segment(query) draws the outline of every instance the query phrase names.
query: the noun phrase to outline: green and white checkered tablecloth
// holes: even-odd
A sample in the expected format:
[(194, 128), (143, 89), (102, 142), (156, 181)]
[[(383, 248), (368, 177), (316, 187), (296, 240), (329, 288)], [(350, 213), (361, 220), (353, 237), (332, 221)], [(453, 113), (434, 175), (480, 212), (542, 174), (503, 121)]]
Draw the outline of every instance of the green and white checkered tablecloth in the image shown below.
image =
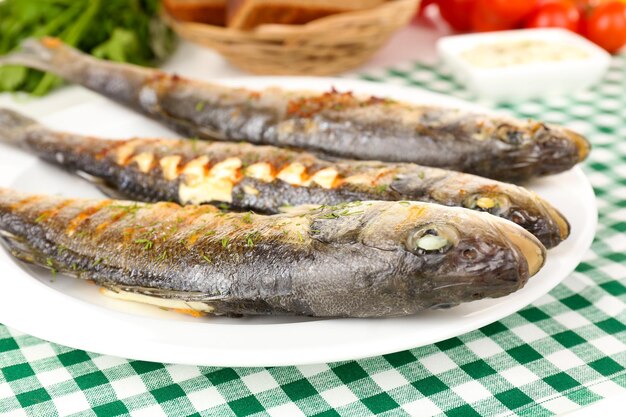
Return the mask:
[[(479, 330), (429, 346), (364, 360), (307, 366), (266, 368), (225, 368), (182, 366), (134, 361), (90, 353), (53, 344), (0, 325), (0, 416), (136, 416), (303, 416), (437, 416), (460, 417), (483, 416), (547, 416), (563, 413), (612, 395), (625, 395), (626, 383), (626, 161), (626, 58), (617, 56), (604, 82), (592, 91), (502, 107), (518, 117), (531, 117), (570, 126), (589, 136), (595, 147), (585, 168), (597, 194), (601, 222), (593, 246), (575, 272), (548, 295), (519, 312)], [(438, 69), (414, 63), (361, 77), (369, 80), (412, 85), (465, 98), (472, 97)]]

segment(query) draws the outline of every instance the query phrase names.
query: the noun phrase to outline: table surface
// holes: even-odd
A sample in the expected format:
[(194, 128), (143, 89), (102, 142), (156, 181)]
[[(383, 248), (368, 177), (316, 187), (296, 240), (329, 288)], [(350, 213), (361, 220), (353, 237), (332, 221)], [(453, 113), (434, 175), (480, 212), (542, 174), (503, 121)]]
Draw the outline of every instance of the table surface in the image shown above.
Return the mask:
[[(402, 415), (420, 413), (433, 416), (445, 411), (448, 416), (479, 415), (548, 415), (569, 413), (577, 417), (601, 413), (608, 415), (625, 404), (626, 326), (624, 287), (619, 281), (625, 278), (624, 258), (619, 256), (626, 249), (624, 200), (626, 147), (614, 142), (615, 135), (626, 133), (626, 116), (624, 102), (624, 59), (617, 58), (606, 84), (599, 89), (565, 98), (552, 98), (501, 108), (519, 116), (538, 117), (575, 127), (589, 135), (596, 148), (586, 169), (599, 197), (600, 219), (599, 238), (581, 266), (562, 286), (521, 312), (486, 328), (436, 345), (363, 361), (274, 369), (241, 369), (185, 367), (127, 361), (73, 350), (44, 342), (5, 327), (0, 334), (0, 410), (8, 415), (95, 415), (107, 415), (116, 410), (127, 410), (133, 415), (186, 415), (182, 410), (192, 409), (243, 415), (256, 410), (271, 415)], [(437, 68), (434, 41), (447, 31), (442, 25), (428, 29), (411, 27), (399, 32), (370, 62), (347, 76), (423, 87), (465, 98), (472, 98)], [(202, 79), (245, 76), (214, 53), (184, 43), (164, 68), (185, 76)], [(69, 87), (40, 100), (15, 101), (11, 96), (0, 96), (0, 105), (16, 108), (37, 117), (93, 99), (93, 94), (77, 87)], [(7, 179), (0, 179), (0, 185), (7, 185)], [(282, 400), (271, 399), (280, 393)]]

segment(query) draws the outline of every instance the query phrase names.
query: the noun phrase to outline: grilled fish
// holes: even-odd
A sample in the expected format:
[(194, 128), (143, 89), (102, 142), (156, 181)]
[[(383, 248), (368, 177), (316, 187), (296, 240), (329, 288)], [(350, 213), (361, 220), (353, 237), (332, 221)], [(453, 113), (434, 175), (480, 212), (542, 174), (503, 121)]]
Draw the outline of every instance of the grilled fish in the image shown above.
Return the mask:
[(501, 180), (514, 181), (565, 171), (586, 158), (590, 146), (585, 138), (565, 128), (534, 122), (432, 106), (416, 106), (377, 97), (359, 98), (348, 92), (331, 91), (323, 94), (300, 91), (285, 91), (277, 88), (256, 91), (188, 80), (156, 70), (98, 60), (75, 50), (52, 38), (45, 38), (40, 41), (31, 40), (24, 42), (22, 49), (0, 59), (0, 64), (19, 64), (54, 73), (69, 81), (79, 84), (155, 118), (185, 135), (206, 139), (240, 141), (284, 147), (303, 148), (324, 156), (354, 159), (412, 163), (455, 170)]
[(569, 224), (555, 208), (532, 192), (521, 187), (467, 174), (409, 164), (341, 160), (333, 162), (321, 160), (310, 154), (275, 147), (236, 143), (181, 140), (137, 139), (114, 141), (51, 131), (31, 119), (6, 109), (0, 109), (0, 141), (17, 145), (51, 162), (96, 178), (98, 186), (110, 196), (146, 201), (172, 201), (182, 204), (225, 203), (238, 210), (251, 210), (264, 213), (278, 213), (281, 207), (308, 204), (335, 205), (345, 201), (368, 200), (414, 200), (468, 208), (487, 212), (513, 221), (531, 232), (548, 248), (554, 247), (569, 235)]
[(165, 202), (153, 204), (122, 201), (77, 199), (25, 194), (0, 188), (0, 239), (17, 258), (77, 277), (92, 280), (116, 297), (160, 306), (216, 315), (241, 315), (286, 314), (326, 317), (378, 317), (408, 315), (426, 309), (453, 305), (486, 297), (501, 297), (519, 289), (544, 263), (545, 249), (536, 238), (517, 225), (494, 216), (465, 209), (413, 202), (355, 202), (332, 206), (322, 206), (270, 216), (222, 212), (213, 206), (181, 205)]

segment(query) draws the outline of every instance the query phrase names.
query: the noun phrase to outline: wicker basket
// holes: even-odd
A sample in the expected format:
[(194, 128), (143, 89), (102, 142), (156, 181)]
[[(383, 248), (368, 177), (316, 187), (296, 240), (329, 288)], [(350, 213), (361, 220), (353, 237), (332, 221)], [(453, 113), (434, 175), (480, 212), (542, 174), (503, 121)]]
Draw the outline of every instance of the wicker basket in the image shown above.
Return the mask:
[(396, 30), (407, 24), (417, 9), (420, 0), (391, 0), (377, 7), (370, 9), (333, 15), (302, 25), (263, 25), (250, 32), (242, 31), (199, 23), (178, 21), (164, 13), (164, 18), (173, 29), (184, 39), (216, 50), (234, 65), (252, 73), (260, 74), (321, 75), (336, 74), (356, 67), (364, 62), (382, 46)]

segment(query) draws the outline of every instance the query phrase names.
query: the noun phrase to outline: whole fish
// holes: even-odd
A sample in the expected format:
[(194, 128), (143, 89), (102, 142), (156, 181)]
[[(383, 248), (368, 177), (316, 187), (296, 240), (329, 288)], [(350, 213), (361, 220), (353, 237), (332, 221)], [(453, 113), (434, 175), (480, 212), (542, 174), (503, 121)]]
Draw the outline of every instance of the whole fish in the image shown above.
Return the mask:
[(275, 88), (257, 91), (189, 80), (157, 70), (103, 61), (81, 53), (52, 38), (45, 38), (41, 41), (27, 40), (21, 49), (0, 59), (0, 64), (19, 64), (54, 73), (71, 82), (81, 85), (148, 115), (186, 135), (206, 139), (241, 141), (285, 147), (303, 148), (325, 156), (354, 159), (412, 163), (461, 171), (501, 180), (514, 181), (565, 171), (586, 158), (590, 145), (584, 137), (568, 129), (535, 121), (526, 121), (435, 106), (417, 106), (377, 97), (358, 97), (349, 92), (332, 91), (322, 94), (303, 91), (287, 91)]
[(557, 210), (534, 193), (521, 187), (467, 174), (410, 164), (338, 160), (334, 162), (321, 160), (311, 154), (280, 148), (237, 143), (178, 140), (136, 139), (115, 141), (51, 131), (31, 119), (6, 109), (0, 109), (0, 141), (17, 145), (51, 162), (96, 178), (98, 186), (111, 196), (144, 201), (173, 201), (181, 204), (226, 203), (235, 209), (277, 214), (282, 207), (309, 204), (335, 205), (345, 201), (368, 200), (411, 200), (463, 207), (486, 212), (511, 220), (531, 232), (548, 248), (556, 246), (569, 235), (569, 224)]
[(409, 315), (425, 309), (448, 306), (483, 298), (504, 296), (520, 288), (544, 263), (545, 249), (536, 238), (517, 225), (497, 217), (464, 209), (414, 202), (353, 202), (270, 216), (222, 212), (213, 206), (180, 206), (174, 203), (147, 204), (123, 201), (78, 199), (25, 194), (0, 188), (0, 229), (3, 241), (14, 256), (59, 272), (94, 281), (118, 298), (154, 304), (163, 307), (217, 315), (289, 314), (326, 317), (379, 317)]

